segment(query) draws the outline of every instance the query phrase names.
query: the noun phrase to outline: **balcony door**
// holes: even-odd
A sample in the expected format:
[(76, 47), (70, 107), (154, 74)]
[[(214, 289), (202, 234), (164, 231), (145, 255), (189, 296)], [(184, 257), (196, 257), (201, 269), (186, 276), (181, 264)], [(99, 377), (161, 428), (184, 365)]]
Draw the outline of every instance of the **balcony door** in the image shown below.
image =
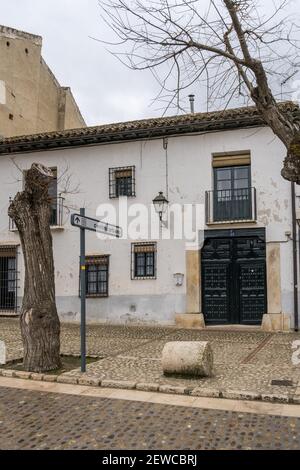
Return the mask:
[(252, 218), (251, 187), (251, 178), (250, 165), (243, 165), (241, 166), (233, 166), (214, 168), (214, 221), (249, 220)]

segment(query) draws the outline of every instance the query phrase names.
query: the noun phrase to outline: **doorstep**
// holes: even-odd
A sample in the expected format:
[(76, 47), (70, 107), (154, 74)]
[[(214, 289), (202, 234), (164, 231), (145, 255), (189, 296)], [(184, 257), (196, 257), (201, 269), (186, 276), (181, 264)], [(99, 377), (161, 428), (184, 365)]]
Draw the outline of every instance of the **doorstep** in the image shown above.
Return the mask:
[(261, 329), (261, 325), (251, 325), (253, 326), (248, 325), (234, 324), (229, 325), (225, 324), (227, 325), (206, 325), (205, 329), (210, 330), (218, 330), (222, 331), (226, 330), (235, 331), (262, 331)]

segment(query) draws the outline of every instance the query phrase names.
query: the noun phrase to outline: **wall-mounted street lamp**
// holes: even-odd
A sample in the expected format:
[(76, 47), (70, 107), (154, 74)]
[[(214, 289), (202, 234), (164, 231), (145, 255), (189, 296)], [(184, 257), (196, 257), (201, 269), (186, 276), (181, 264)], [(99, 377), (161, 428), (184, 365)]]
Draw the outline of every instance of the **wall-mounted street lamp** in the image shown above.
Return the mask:
[(182, 286), (183, 284), (184, 274), (182, 273), (176, 273), (173, 275), (174, 281), (176, 286)]
[(166, 212), (169, 202), (164, 195), (163, 192), (159, 192), (158, 196), (155, 197), (152, 202), (155, 208), (155, 211), (158, 213), (160, 221), (162, 222), (162, 217), (165, 212)]

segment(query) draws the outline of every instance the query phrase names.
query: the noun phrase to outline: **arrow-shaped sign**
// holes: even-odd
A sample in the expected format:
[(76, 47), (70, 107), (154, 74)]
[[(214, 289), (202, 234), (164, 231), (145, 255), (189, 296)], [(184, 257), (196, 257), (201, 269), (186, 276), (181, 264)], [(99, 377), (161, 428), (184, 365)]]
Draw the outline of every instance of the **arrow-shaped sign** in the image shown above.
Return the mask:
[(96, 219), (91, 218), (87, 217), (77, 214), (71, 214), (71, 225), (79, 228), (109, 235), (118, 238), (122, 237), (122, 231), (121, 227), (102, 222)]

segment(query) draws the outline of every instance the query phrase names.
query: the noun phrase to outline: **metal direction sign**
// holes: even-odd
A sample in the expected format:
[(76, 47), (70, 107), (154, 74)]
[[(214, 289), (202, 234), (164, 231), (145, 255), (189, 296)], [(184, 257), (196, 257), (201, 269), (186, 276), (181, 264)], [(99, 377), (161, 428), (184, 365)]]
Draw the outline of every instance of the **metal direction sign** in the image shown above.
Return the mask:
[(80, 214), (71, 214), (71, 225), (80, 229), (80, 265), (81, 309), (81, 333), (80, 337), (81, 347), (81, 372), (86, 373), (86, 265), (85, 230), (103, 233), (118, 238), (122, 237), (122, 229), (117, 226), (102, 222), (96, 219), (90, 218), (85, 216), (85, 208), (80, 208)]
[(71, 225), (86, 230), (94, 231), (96, 232), (106, 234), (118, 238), (122, 237), (122, 231), (121, 227), (102, 222), (96, 219), (91, 218), (77, 214), (72, 214), (71, 219)]

